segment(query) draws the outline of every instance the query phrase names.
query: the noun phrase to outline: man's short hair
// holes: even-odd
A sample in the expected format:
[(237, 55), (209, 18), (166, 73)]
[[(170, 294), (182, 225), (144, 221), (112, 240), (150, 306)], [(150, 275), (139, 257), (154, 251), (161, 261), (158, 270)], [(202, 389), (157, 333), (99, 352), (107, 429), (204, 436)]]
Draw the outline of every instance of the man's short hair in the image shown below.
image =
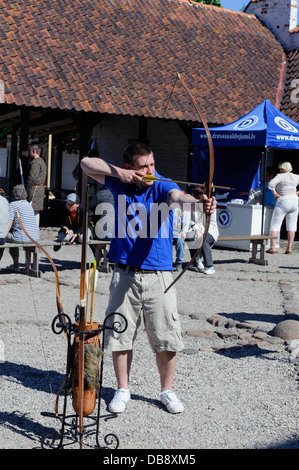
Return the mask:
[(201, 184), (197, 184), (199, 185), (193, 187), (192, 193), (193, 195), (196, 199), (200, 199), (203, 194), (207, 194), (207, 190), (205, 186), (206, 185)]
[(129, 144), (125, 149), (123, 155), (124, 163), (126, 163), (132, 165), (137, 158), (141, 156), (147, 156), (151, 154), (152, 150), (145, 144), (141, 142), (136, 141)]

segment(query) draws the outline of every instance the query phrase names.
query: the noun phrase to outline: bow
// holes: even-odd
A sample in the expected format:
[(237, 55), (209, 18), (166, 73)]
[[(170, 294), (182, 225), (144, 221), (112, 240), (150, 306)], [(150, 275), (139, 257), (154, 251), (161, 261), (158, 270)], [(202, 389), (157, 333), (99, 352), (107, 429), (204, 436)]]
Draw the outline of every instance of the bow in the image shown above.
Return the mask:
[(60, 289), (60, 284), (58, 272), (54, 262), (49, 253), (35, 240), (28, 234), (24, 226), (23, 226), (18, 210), (17, 213), (18, 220), (23, 231), (28, 238), (46, 255), (50, 262), (53, 268), (55, 274), (56, 286), (56, 300), (59, 318), (61, 322), (65, 325), (65, 319), (63, 310), (63, 305), (61, 300)]
[[(208, 141), (209, 153), (209, 166), (206, 179), (205, 185), (207, 190), (207, 194), (208, 198), (212, 197), (213, 184), (214, 166), (214, 149), (211, 134), (206, 121), (202, 115), (192, 94), (179, 73), (177, 72), (178, 77), (183, 87), (189, 96), (198, 114), (206, 132)], [(191, 259), (180, 273), (165, 291), (166, 294), (170, 289), (182, 276), (186, 271), (194, 262), (202, 250), (203, 245), (207, 237), (210, 224), (211, 215), (206, 213), (206, 225), (202, 240), (202, 244), (196, 251)]]
[[(96, 382), (99, 369), (97, 360), (99, 357), (99, 343), (98, 338), (100, 329), (97, 323), (92, 323), (94, 296), (97, 277), (96, 262), (94, 262), (92, 278), (91, 320), (90, 324), (87, 324), (87, 311), (88, 293), (86, 301), (85, 295), (86, 291), (86, 257), (88, 225), (89, 187), (86, 183), (88, 177), (83, 173), (83, 181), (85, 181), (86, 190), (83, 194), (84, 219), (83, 222), (83, 237), (81, 257), (80, 292), (79, 320), (75, 325), (76, 338), (71, 346), (70, 333), (72, 326), (69, 317), (64, 313), (60, 295), (60, 284), (57, 269), (49, 253), (35, 240), (29, 235), (23, 225), (18, 212), (17, 216), (22, 229), (27, 237), (40, 249), (43, 251), (51, 263), (55, 273), (56, 279), (56, 293), (58, 313), (52, 322), (52, 327), (58, 317), (60, 321), (59, 329), (65, 331), (68, 342), (68, 359), (72, 358), (72, 385), (73, 407), (79, 418), (79, 438), (80, 448), (82, 448), (84, 431), (83, 422), (83, 417), (89, 414), (94, 410), (97, 391), (96, 386), (92, 387), (86, 392), (85, 387), (85, 361), (88, 364), (89, 357), (93, 354), (97, 359), (93, 361), (90, 367), (92, 377)], [(66, 376), (59, 389), (56, 399), (56, 417), (58, 417), (58, 398), (67, 378)], [(87, 352), (87, 360), (85, 360), (85, 348)], [(64, 427), (65, 414), (62, 422)], [(91, 337), (90, 344), (86, 346)], [(68, 375), (70, 369), (68, 364)], [(88, 391), (92, 388), (92, 392)]]
[[(63, 305), (61, 300), (60, 287), (60, 282), (58, 272), (55, 264), (52, 258), (48, 252), (35, 240), (29, 235), (24, 226), (21, 220), (19, 212), (17, 210), (17, 217), (20, 225), (23, 231), (28, 238), (46, 255), (50, 262), (53, 268), (55, 274), (56, 288), (56, 302), (57, 306), (58, 314), (54, 319), (52, 323), (52, 328), (58, 318), (60, 323), (57, 323), (57, 327), (58, 326), (64, 330), (66, 338), (68, 343), (68, 347), (70, 347), (69, 337), (67, 329), (70, 325), (69, 318), (65, 315)], [(56, 395), (55, 414), (58, 419), (58, 402), (61, 391), (66, 381), (65, 377)], [(68, 320), (65, 319), (68, 318)]]

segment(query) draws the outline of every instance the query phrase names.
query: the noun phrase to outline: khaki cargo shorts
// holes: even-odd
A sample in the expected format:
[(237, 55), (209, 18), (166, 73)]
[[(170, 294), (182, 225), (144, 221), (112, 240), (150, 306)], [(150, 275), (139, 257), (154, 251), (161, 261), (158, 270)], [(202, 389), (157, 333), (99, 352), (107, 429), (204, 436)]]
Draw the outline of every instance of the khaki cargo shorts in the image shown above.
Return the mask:
[[(117, 312), (125, 316), (128, 323), (125, 331), (120, 334), (108, 329), (105, 334), (107, 338), (107, 347), (113, 351), (118, 351), (131, 350), (137, 335), (137, 331), (143, 318), (145, 328), (151, 348), (155, 353), (165, 351), (171, 351), (176, 352), (182, 350), (184, 346), (182, 341), (179, 315), (177, 310), (176, 293), (175, 289), (171, 288), (167, 294), (164, 294), (165, 289), (169, 286), (173, 279), (172, 272), (168, 271), (155, 271), (152, 273), (141, 273), (128, 271), (127, 269), (115, 268), (113, 274), (110, 286), (110, 297), (109, 304), (106, 311), (106, 315)], [(117, 315), (111, 317), (118, 321)]]

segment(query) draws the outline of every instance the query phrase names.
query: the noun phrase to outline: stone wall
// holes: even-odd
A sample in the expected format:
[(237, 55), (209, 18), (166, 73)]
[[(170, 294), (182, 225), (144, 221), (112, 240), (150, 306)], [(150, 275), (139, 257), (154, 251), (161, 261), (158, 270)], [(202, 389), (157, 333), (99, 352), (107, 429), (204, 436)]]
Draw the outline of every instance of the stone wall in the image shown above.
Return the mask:
[[(187, 180), (188, 156), (188, 140), (176, 122), (174, 121), (165, 122), (157, 119), (147, 119), (147, 136), (148, 144), (153, 151), (156, 163), (156, 168), (159, 173), (166, 177), (183, 180)], [(138, 140), (138, 117), (109, 115), (104, 117), (101, 121), (93, 130), (93, 136), (96, 140), (98, 150), (101, 158), (111, 163), (123, 167), (123, 162), (122, 157), (124, 148), (133, 140)]]

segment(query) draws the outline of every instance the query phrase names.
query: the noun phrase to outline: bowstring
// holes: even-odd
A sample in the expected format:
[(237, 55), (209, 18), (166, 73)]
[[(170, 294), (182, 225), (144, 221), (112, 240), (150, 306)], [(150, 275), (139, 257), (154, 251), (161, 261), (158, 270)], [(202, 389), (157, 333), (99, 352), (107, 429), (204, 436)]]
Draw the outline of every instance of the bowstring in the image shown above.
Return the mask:
[[(153, 245), (154, 245), (158, 260), (160, 271), (162, 275), (162, 279), (164, 287), (165, 290), (166, 288), (166, 283), (164, 277), (164, 272), (162, 269), (161, 258), (160, 260), (159, 252), (156, 241), (156, 236), (153, 237)], [(150, 210), (149, 209), (148, 216), (149, 223), (150, 229), (150, 235), (151, 233), (154, 235), (154, 231), (153, 231), (151, 218), (150, 214)], [(151, 186), (150, 189), (152, 191), (153, 186)], [(147, 202), (146, 200), (145, 198), (145, 202)], [(157, 235), (158, 237), (158, 232)]]
[(29, 281), (32, 297), (34, 308), (35, 315), (36, 319), (36, 322), (39, 334), (42, 351), (43, 355), (46, 372), (49, 388), (51, 394), (55, 394), (54, 393), (50, 379), (50, 375), (48, 363), (45, 349), (43, 339), (41, 328), (40, 320), (38, 315), (38, 311), (35, 299), (34, 294), (31, 276), (29, 276)]
[[(49, 368), (45, 349), (42, 335), (41, 328), (40, 319), (38, 315), (38, 310), (34, 294), (34, 291), (32, 282), (32, 278), (33, 277), (28, 274), (29, 278), (29, 283), (31, 292), (31, 296), (33, 303), (35, 318), (41, 346), (44, 362), (45, 367), (46, 371), (47, 379), (51, 395), (52, 394), (54, 394), (50, 378)], [(21, 237), (22, 241), (23, 249), (26, 247), (25, 238), (26, 237), (27, 238), (23, 230), (22, 229), (22, 234)], [(17, 219), (19, 219), (20, 215), (18, 211), (16, 211), (17, 213)], [(19, 220), (19, 224), (21, 228), (23, 227), (22, 226), (20, 222)], [(30, 269), (30, 262), (29, 264), (28, 269)], [(30, 256), (30, 260), (31, 262), (31, 254)], [(25, 255), (25, 261), (26, 259), (26, 254)], [(24, 250), (25, 252), (26, 253), (26, 250)]]
[(172, 95), (176, 86), (177, 81), (179, 78), (178, 74), (176, 77), (170, 93), (169, 94), (165, 107), (162, 114), (162, 119), (163, 119), (167, 108), (170, 101)]
[[(167, 99), (166, 104), (163, 111), (162, 115), (162, 119), (163, 119), (167, 109), (176, 86), (177, 82), (179, 79), (180, 78), (178, 74), (176, 74), (176, 78), (175, 79), (172, 87)], [(165, 292), (167, 288), (163, 274), (163, 269), (162, 271), (161, 266), (162, 268), (159, 255), (156, 243), (154, 243), (157, 254), (158, 259), (160, 267), (162, 273), (162, 277), (164, 286), (164, 292)], [(172, 210), (174, 210), (169, 207), (169, 209)], [(168, 220), (169, 222), (169, 217)]]

